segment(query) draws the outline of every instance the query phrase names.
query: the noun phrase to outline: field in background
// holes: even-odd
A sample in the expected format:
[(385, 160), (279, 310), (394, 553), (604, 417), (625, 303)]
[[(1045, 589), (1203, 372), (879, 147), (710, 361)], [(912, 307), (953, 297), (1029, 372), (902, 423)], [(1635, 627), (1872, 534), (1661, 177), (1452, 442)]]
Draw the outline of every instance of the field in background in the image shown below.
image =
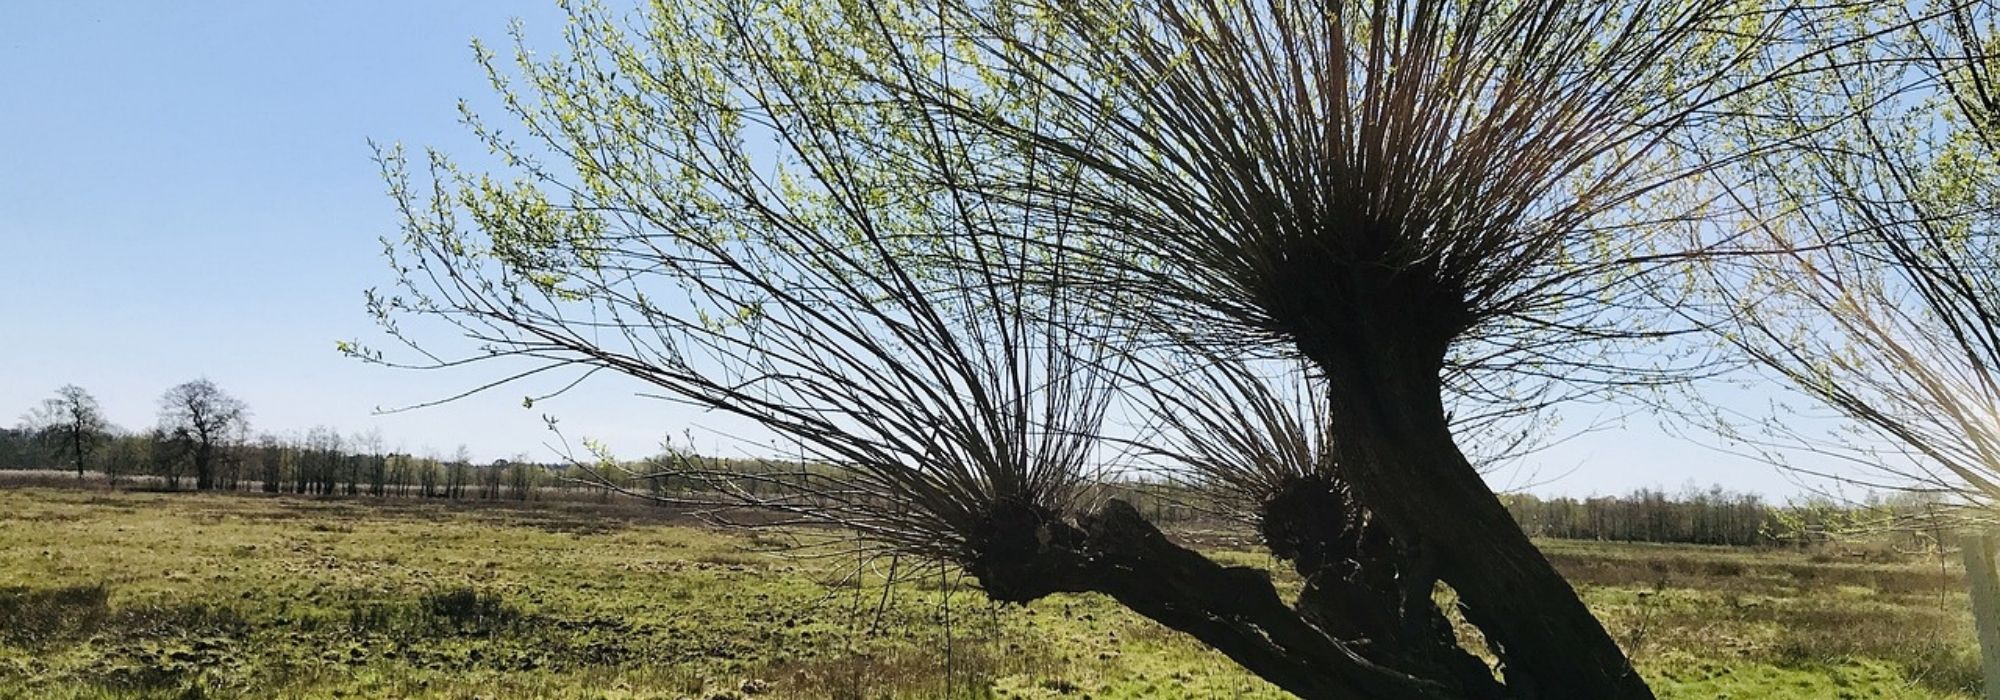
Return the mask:
[[(869, 562), (857, 583), (855, 559), (829, 548), (798, 550), (789, 536), (712, 530), (638, 505), (467, 503), (0, 488), (0, 698), (309, 696), (313, 697), (837, 698), (1284, 697), (1213, 653), (1095, 596), (1053, 598), (1025, 608), (991, 607), (968, 582), (933, 573), (885, 590), (891, 560)], [(1949, 557), (1548, 541), (1542, 545), (1636, 660), (1663, 698), (1969, 698), (1980, 682), (1962, 575)], [(1277, 567), (1230, 533), (1186, 533), (1232, 563)]]

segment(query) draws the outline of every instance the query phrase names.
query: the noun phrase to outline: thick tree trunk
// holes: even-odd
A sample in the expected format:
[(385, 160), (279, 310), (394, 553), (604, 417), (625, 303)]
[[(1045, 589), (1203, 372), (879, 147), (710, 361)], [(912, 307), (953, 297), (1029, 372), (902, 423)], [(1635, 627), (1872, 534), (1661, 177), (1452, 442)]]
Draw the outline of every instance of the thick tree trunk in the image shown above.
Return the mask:
[(195, 457), (196, 477), (196, 490), (210, 490), (213, 486), (214, 478), (210, 447), (205, 442), (197, 446)]
[(1426, 678), (1443, 679), (1466, 698), (1502, 698), (1508, 694), (1484, 662), (1458, 645), (1454, 629), (1431, 598), (1436, 581), (1426, 558), (1395, 541), (1355, 503), (1347, 489), (1333, 479), (1311, 476), (1287, 483), (1260, 506), (1260, 525), (1265, 542), (1273, 554), (1289, 562), (1305, 583), (1295, 607), (1301, 614), (1337, 639), (1349, 640), (1357, 653), (1377, 663)]
[(1352, 346), (1319, 363), (1333, 381), (1332, 415), (1343, 472), (1358, 498), (1400, 540), (1423, 551), (1439, 578), (1458, 592), (1467, 620), (1481, 629), (1500, 659), (1510, 696), (1541, 698), (1652, 698), (1652, 693), (1614, 641), (1565, 580), (1531, 542), (1454, 443), (1442, 403), (1436, 363), (1422, 353), (1393, 352), (1357, 353)]
[(992, 599), (1024, 603), (1058, 592), (1095, 592), (1107, 594), (1135, 612), (1199, 639), (1266, 680), (1304, 698), (1457, 698), (1477, 696), (1446, 679), (1421, 679), (1371, 661), (1281, 600), (1265, 572), (1245, 567), (1223, 567), (1196, 552), (1172, 543), (1128, 504), (1115, 500), (1073, 525), (1027, 506), (998, 510), (987, 519), (986, 534), (972, 545), (981, 554), (966, 566)]
[(1341, 472), (1353, 495), (1411, 556), (1407, 558), (1456, 590), (1468, 621), (1479, 628), (1500, 661), (1509, 696), (1527, 698), (1651, 699), (1652, 693), (1614, 641), (1563, 578), (1532, 543), (1456, 446), (1443, 404), (1441, 375), (1449, 348), (1473, 323), (1463, 291), (1430, 265), (1436, 260), (1405, 260), (1393, 237), (1380, 237), (1377, 245), (1330, 251), (1307, 247), (1294, 251), (1265, 302), (1277, 331), (1293, 339), (1299, 351), (1326, 376), (1334, 447)]

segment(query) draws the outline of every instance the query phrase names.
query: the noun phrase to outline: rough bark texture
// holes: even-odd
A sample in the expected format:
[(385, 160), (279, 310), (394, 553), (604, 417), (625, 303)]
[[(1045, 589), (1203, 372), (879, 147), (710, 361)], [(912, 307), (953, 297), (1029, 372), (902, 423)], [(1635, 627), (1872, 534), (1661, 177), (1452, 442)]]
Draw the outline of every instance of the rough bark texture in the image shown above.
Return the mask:
[(1385, 265), (1320, 276), (1333, 282), (1294, 287), (1316, 290), (1316, 296), (1289, 298), (1288, 332), (1329, 381), (1334, 438), (1343, 475), (1357, 498), (1397, 541), (1422, 553), (1439, 578), (1458, 592), (1468, 621), (1481, 629), (1501, 661), (1510, 696), (1540, 698), (1652, 698), (1651, 692), (1617, 645), (1568, 584), (1526, 536), (1456, 446), (1442, 405), (1440, 375), (1447, 349), (1466, 321), (1453, 313), (1464, 304), (1457, 293), (1423, 270)]
[(1260, 519), (1263, 538), (1274, 555), (1291, 563), (1305, 584), (1295, 607), (1306, 618), (1336, 638), (1350, 641), (1357, 653), (1377, 663), (1426, 678), (1443, 679), (1465, 698), (1506, 698), (1506, 691), (1484, 662), (1459, 646), (1453, 629), (1431, 597), (1436, 581), (1425, 557), (1398, 544), (1354, 502), (1344, 485), (1325, 477), (1307, 477), (1286, 485), (1263, 505)]
[[(1264, 535), (1273, 552), (1291, 563), (1307, 583), (1295, 607), (1283, 604), (1265, 576), (1255, 570), (1221, 566), (1171, 542), (1124, 504), (1116, 502), (1072, 525), (1028, 505), (996, 508), (971, 544), (979, 556), (967, 566), (995, 599), (1025, 602), (1054, 592), (1103, 592), (1144, 615), (1212, 645), (1253, 672), (1302, 697), (1409, 697), (1649, 699), (1653, 694), (1603, 627), (1510, 516), (1455, 444), (1443, 405), (1440, 375), (1450, 343), (1472, 324), (1463, 293), (1435, 269), (1403, 261), (1392, 237), (1362, 240), (1376, 249), (1329, 251), (1309, 245), (1281, 252), (1259, 306), (1270, 312), (1271, 332), (1290, 338), (1327, 379), (1341, 485), (1300, 482), (1265, 503)], [(1467, 621), (1481, 630), (1499, 661), (1504, 682), (1461, 647), (1429, 594), (1439, 580), (1456, 590)]]
[(1378, 449), (1369, 466), (1353, 471), (1355, 487), (1385, 523), (1398, 533), (1435, 552), (1437, 576), (1456, 590), (1464, 603), (1466, 618), (1486, 635), (1500, 660), (1512, 694), (1518, 697), (1553, 698), (1652, 698), (1651, 693), (1622, 652), (1568, 584), (1524, 534), (1462, 456), (1446, 441), (1442, 447), (1413, 443)]
[(1114, 501), (1071, 524), (1028, 505), (1008, 505), (994, 509), (972, 544), (979, 555), (967, 566), (992, 599), (1010, 602), (1028, 602), (1057, 592), (1097, 592), (1107, 594), (1134, 611), (1212, 646), (1254, 673), (1303, 698), (1447, 698), (1472, 696), (1450, 680), (1421, 679), (1371, 661), (1334, 637), (1310, 618), (1284, 603), (1265, 572), (1252, 568), (1223, 566), (1170, 541), (1126, 502)]

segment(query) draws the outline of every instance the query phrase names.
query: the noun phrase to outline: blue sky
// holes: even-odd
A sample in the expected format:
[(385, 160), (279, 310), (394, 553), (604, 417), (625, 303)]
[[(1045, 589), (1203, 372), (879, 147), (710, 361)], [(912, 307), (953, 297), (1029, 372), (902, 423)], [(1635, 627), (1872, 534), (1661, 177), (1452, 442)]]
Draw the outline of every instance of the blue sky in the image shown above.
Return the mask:
[[(734, 453), (747, 448), (700, 427), (724, 427), (716, 418), (632, 395), (640, 386), (615, 378), (596, 379), (570, 394), (523, 410), (520, 389), (504, 389), (433, 408), (385, 416), (373, 410), (449, 396), (491, 376), (400, 372), (359, 364), (334, 352), (337, 339), (379, 340), (362, 306), (362, 290), (390, 282), (376, 237), (393, 232), (393, 213), (366, 142), (370, 139), (480, 154), (457, 123), (457, 100), (485, 103), (487, 84), (467, 45), (473, 36), (504, 44), (509, 19), (520, 18), (534, 43), (554, 45), (563, 19), (551, 2), (71, 2), (7, 2), (0, 14), (0, 260), (0, 422), (9, 422), (66, 382), (94, 392), (114, 422), (130, 429), (153, 424), (158, 396), (173, 384), (204, 375), (251, 405), (255, 429), (282, 433), (324, 424), (349, 432), (379, 430), (389, 448), (446, 453), (465, 443), (478, 458), (553, 458), (541, 415), (554, 414), (570, 434), (602, 438), (623, 456), (647, 455), (662, 435), (694, 428), (697, 448)], [(1696, 482), (1785, 496), (1799, 489), (1775, 469), (1664, 436), (1644, 417), (1578, 438), (1526, 460), (1523, 471), (1560, 478), (1532, 490), (1581, 495)], [(1504, 487), (1531, 479), (1524, 473), (1495, 478)]]

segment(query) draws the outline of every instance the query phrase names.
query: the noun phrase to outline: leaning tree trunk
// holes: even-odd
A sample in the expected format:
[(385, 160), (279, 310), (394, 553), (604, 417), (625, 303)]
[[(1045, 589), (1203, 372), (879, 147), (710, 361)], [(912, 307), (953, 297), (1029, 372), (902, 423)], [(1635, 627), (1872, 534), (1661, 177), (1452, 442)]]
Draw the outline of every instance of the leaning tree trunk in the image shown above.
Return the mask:
[(1190, 635), (1281, 688), (1307, 699), (1364, 698), (1483, 698), (1496, 696), (1488, 675), (1485, 684), (1468, 687), (1449, 677), (1418, 677), (1360, 654), (1354, 645), (1333, 635), (1312, 615), (1284, 603), (1266, 572), (1254, 568), (1225, 566), (1174, 543), (1125, 502), (1115, 500), (1071, 523), (1033, 505), (999, 505), (986, 515), (972, 548), (980, 553), (965, 565), (989, 596), (997, 601), (1023, 603), (1056, 593), (1102, 592), (1145, 617)]
[(1487, 664), (1458, 645), (1455, 630), (1432, 599), (1436, 578), (1425, 557), (1390, 537), (1385, 527), (1360, 508), (1342, 482), (1322, 476), (1302, 476), (1282, 485), (1260, 505), (1258, 514), (1262, 538), (1272, 554), (1289, 563), (1304, 583), (1294, 609), (1335, 639), (1350, 640), (1358, 653), (1374, 662), (1424, 678), (1441, 679), (1462, 697), (1479, 699), (1507, 697), (1507, 691), (1493, 675)]
[[(1467, 621), (1479, 628), (1500, 660), (1510, 696), (1540, 698), (1652, 698), (1651, 692), (1619, 647), (1570, 586), (1529, 539), (1456, 446), (1442, 401), (1440, 376), (1448, 335), (1410, 328), (1406, 304), (1419, 304), (1425, 296), (1407, 295), (1402, 303), (1353, 305), (1339, 327), (1320, 326), (1317, 333), (1301, 336), (1300, 348), (1329, 378), (1335, 443), (1344, 476), (1360, 502), (1444, 582), (1458, 592)], [(1362, 299), (1394, 299), (1388, 295), (1363, 295)]]

